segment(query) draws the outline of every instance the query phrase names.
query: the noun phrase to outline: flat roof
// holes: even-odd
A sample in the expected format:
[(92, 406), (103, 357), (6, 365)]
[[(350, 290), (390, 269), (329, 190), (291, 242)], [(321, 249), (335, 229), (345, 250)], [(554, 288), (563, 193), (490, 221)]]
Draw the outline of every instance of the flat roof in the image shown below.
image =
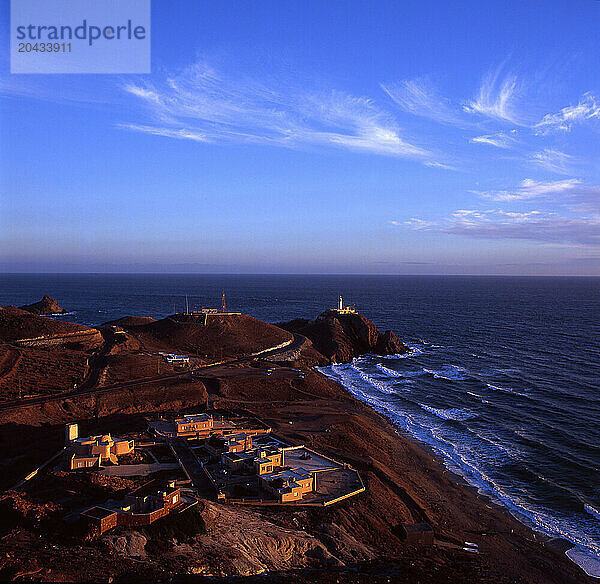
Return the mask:
[(266, 480), (270, 481), (278, 478), (290, 480), (294, 481), (300, 479), (311, 478), (312, 474), (304, 469), (296, 468), (267, 474), (262, 477)]
[(186, 423), (202, 421), (208, 421), (212, 419), (212, 416), (204, 413), (198, 414), (185, 414), (180, 418), (176, 418), (174, 421), (177, 423)]
[(232, 460), (253, 460), (255, 457), (254, 453), (248, 452), (227, 452), (222, 455)]
[(246, 433), (240, 432), (242, 433), (231, 434), (224, 437), (228, 442), (238, 441), (245, 440), (249, 437)]
[(107, 509), (99, 506), (96, 506), (82, 512), (81, 515), (83, 515), (97, 519), (103, 519), (108, 517), (116, 513), (116, 511)]

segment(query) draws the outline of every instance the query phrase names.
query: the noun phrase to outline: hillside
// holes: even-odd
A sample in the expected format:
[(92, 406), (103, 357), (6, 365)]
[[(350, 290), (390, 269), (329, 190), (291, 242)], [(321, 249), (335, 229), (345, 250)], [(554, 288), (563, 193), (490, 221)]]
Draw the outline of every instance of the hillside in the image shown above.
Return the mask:
[(181, 322), (169, 317), (139, 326), (121, 324), (140, 344), (147, 351), (172, 351), (184, 353), (211, 360), (218, 358), (226, 359), (238, 357), (267, 349), (291, 340), (293, 336), (288, 332), (276, 326), (265, 323), (247, 315), (210, 315), (205, 325), (202, 318), (194, 318), (187, 322)]
[(151, 317), (135, 316), (125, 316), (118, 319), (111, 321), (106, 322), (99, 326), (101, 327), (116, 326), (124, 328), (133, 328), (145, 325), (156, 321), (157, 320)]
[(92, 333), (96, 332), (95, 329), (72, 323), (57, 320), (37, 315), (22, 309), (11, 306), (0, 307), (0, 342), (10, 342), (22, 339), (30, 339), (40, 337), (55, 337), (67, 335), (74, 333), (88, 331)]

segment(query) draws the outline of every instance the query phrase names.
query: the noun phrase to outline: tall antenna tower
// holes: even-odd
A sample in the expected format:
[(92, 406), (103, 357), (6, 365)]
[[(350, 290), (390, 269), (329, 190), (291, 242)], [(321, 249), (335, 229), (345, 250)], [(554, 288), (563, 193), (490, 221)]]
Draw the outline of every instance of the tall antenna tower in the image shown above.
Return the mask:
[(186, 314), (189, 314), (189, 306), (187, 293), (186, 295)]
[(227, 312), (226, 308), (225, 291), (222, 291), (222, 302), (221, 311), (222, 313), (226, 313)]

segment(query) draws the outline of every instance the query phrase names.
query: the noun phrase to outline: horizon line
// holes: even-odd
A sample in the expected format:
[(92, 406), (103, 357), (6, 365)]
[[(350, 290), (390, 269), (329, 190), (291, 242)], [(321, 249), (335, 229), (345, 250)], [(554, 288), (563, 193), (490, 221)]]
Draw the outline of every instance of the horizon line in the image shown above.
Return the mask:
[(196, 276), (312, 276), (319, 277), (336, 276), (359, 277), (495, 277), (518, 278), (600, 278), (600, 274), (498, 274), (476, 273), (452, 274), (443, 273), (421, 274), (415, 273), (405, 274), (333, 272), (322, 273), (316, 272), (277, 273), (271, 272), (260, 273), (246, 272), (242, 273), (194, 272), (0, 272), (4, 276), (24, 276), (28, 275), (37, 276), (66, 275), (109, 275), (132, 276), (179, 276), (183, 275)]

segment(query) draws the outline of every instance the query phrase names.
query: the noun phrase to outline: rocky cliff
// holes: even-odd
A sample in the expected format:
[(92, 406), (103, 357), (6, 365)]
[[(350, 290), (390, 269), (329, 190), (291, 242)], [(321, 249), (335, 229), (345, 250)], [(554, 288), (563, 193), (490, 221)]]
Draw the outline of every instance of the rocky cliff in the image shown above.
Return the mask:
[(65, 314), (67, 311), (61, 307), (55, 299), (45, 294), (41, 300), (33, 304), (21, 306), (20, 309), (34, 314), (41, 315)]
[(390, 329), (382, 334), (370, 320), (358, 313), (343, 314), (333, 310), (327, 310), (314, 320), (298, 319), (277, 325), (291, 332), (303, 335), (310, 339), (315, 349), (332, 362), (349, 362), (354, 358), (363, 354), (372, 353), (384, 355), (391, 354), (403, 354), (409, 350)]

